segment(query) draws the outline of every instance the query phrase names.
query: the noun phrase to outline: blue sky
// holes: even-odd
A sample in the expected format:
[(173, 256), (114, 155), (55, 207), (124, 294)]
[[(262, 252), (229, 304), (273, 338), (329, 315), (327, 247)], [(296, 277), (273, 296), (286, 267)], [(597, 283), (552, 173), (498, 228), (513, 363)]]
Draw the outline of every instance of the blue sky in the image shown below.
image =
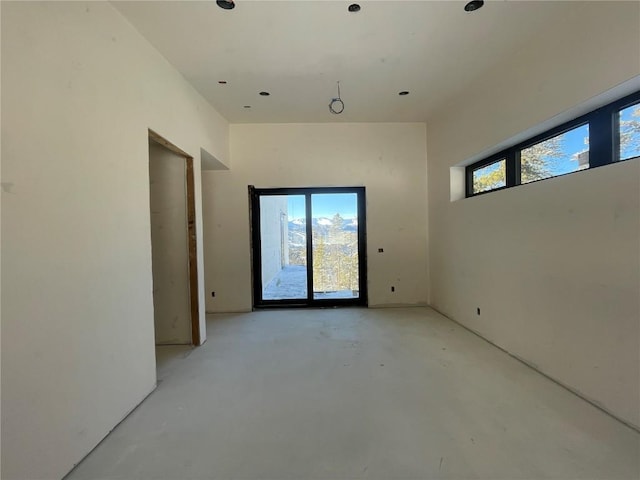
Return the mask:
[(554, 175), (558, 175), (571, 172), (577, 170), (579, 166), (578, 162), (574, 155), (588, 149), (589, 126), (586, 124), (564, 133), (560, 135), (562, 156), (557, 158), (550, 163), (551, 171)]
[[(561, 147), (563, 154), (562, 158), (557, 159), (551, 166), (553, 174), (557, 175), (574, 171), (578, 168), (578, 163), (574, 160), (572, 161), (574, 154), (581, 152), (588, 148), (588, 126), (584, 125), (561, 135), (562, 141)], [(632, 158), (640, 155), (640, 142), (635, 142), (631, 145), (624, 146), (620, 153), (620, 158), (625, 159)], [(635, 120), (640, 121), (638, 116), (633, 116), (634, 111), (640, 109), (640, 105), (636, 104), (621, 110), (619, 119), (621, 123), (626, 121)]]
[[(579, 168), (578, 160), (574, 158), (576, 154), (588, 149), (588, 140), (589, 132), (588, 123), (560, 135), (561, 141), (560, 145), (561, 155), (550, 160), (548, 165), (553, 176), (567, 173), (575, 171)], [(474, 178), (490, 173), (502, 167), (505, 161), (503, 160), (474, 171)], [(506, 184), (504, 181), (491, 188), (503, 186)]]
[[(550, 160), (548, 165), (553, 175), (559, 175), (577, 170), (579, 166), (577, 159), (575, 159), (575, 155), (588, 149), (588, 144), (589, 130), (588, 123), (559, 135), (561, 139), (560, 144), (561, 155)], [(501, 167), (501, 161), (474, 171), (474, 176), (480, 176), (494, 171)]]
[[(640, 104), (636, 104), (624, 109), (620, 113), (620, 121), (622, 122), (631, 120), (635, 120), (640, 121), (640, 116), (636, 115), (634, 118), (633, 113), (635, 111), (640, 111)], [(626, 146), (626, 148), (623, 148), (621, 152), (620, 158), (625, 159), (640, 156), (640, 141), (634, 142), (636, 146)]]
[[(549, 168), (554, 176), (572, 172), (578, 170), (579, 164), (575, 155), (588, 149), (589, 125), (585, 124), (568, 131), (560, 135), (561, 141), (560, 146), (561, 156), (549, 160)], [(312, 196), (312, 212), (313, 218), (326, 217), (332, 218), (337, 212), (344, 218), (352, 218), (357, 217), (357, 194), (317, 194)], [(289, 196), (289, 219), (303, 218), (305, 214), (304, 196)], [(620, 121), (640, 120), (638, 116), (633, 117), (633, 112), (640, 109), (640, 105), (636, 104), (620, 111)], [(625, 159), (640, 156), (640, 140), (634, 148), (628, 146), (621, 151), (621, 158)], [(475, 171), (474, 176), (489, 173), (499, 168), (499, 164), (494, 164)]]
[[(552, 166), (552, 172), (556, 175), (570, 172), (578, 169), (578, 163), (571, 160), (574, 154), (578, 153), (589, 147), (585, 140), (588, 136), (588, 126), (584, 125), (568, 132), (565, 132), (562, 136), (562, 143), (561, 147), (564, 154), (562, 158), (558, 159)], [(640, 156), (640, 142), (635, 142), (631, 145), (624, 146), (620, 153), (620, 159), (626, 159)], [(620, 115), (619, 119), (621, 123), (627, 121), (633, 120), (640, 121), (640, 117), (633, 115), (634, 111), (640, 110), (640, 105), (635, 104), (620, 111)]]
[[(345, 194), (312, 194), (312, 214), (313, 218), (326, 217), (331, 218), (338, 212), (343, 218), (348, 219), (357, 217), (357, 194), (353, 193)], [(292, 195), (288, 197), (288, 212), (289, 220), (305, 217), (305, 197), (302, 195)]]

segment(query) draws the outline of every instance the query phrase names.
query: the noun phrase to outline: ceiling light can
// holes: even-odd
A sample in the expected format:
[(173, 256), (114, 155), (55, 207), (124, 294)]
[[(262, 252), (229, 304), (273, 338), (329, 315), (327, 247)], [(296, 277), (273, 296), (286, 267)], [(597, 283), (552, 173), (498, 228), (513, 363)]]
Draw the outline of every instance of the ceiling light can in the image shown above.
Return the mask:
[(235, 4), (233, 0), (216, 0), (216, 4), (221, 8), (226, 10), (230, 10), (234, 8), (235, 8)]
[(465, 5), (464, 10), (467, 12), (472, 12), (481, 8), (484, 4), (484, 0), (471, 0)]

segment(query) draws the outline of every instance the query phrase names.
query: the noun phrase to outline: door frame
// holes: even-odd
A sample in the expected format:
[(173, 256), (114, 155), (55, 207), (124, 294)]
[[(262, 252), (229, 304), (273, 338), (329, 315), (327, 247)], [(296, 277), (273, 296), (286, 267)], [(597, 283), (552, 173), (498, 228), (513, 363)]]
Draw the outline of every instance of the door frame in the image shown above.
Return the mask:
[[(318, 187), (258, 188), (248, 185), (249, 194), (251, 242), (252, 276), (252, 303), (254, 309), (274, 307), (325, 307), (348, 306), (368, 306), (367, 271), (366, 218), (366, 190), (365, 186), (349, 187)], [(315, 194), (357, 193), (358, 223), (358, 242), (359, 298), (313, 299), (313, 260), (312, 245), (313, 239), (311, 233), (312, 211), (311, 196)], [(262, 295), (262, 260), (261, 256), (260, 201), (260, 196), (277, 196), (281, 195), (304, 195), (306, 199), (305, 206), (306, 239), (307, 277), (307, 299), (300, 299), (263, 300)]]
[(186, 194), (188, 247), (189, 257), (188, 263), (189, 275), (189, 285), (191, 328), (191, 341), (193, 346), (200, 346), (202, 337), (200, 329), (198, 287), (197, 256), (197, 239), (196, 224), (195, 201), (195, 189), (193, 157), (154, 131), (150, 129), (148, 131), (148, 138), (171, 151), (181, 157), (185, 158), (186, 174)]

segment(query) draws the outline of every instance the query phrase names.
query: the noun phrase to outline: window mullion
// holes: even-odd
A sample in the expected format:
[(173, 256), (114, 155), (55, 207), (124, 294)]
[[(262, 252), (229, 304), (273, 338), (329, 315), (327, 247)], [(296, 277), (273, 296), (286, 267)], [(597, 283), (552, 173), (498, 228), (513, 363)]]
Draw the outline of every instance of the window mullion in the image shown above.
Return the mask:
[(515, 149), (510, 149), (506, 155), (506, 186), (511, 187), (519, 184), (519, 166), (517, 161), (517, 157)]
[(589, 168), (592, 168), (608, 164), (613, 162), (614, 142), (614, 136), (613, 113), (610, 109), (604, 108), (593, 113), (590, 118), (589, 125)]
[[(614, 102), (532, 137), (527, 140), (466, 167), (465, 176), (466, 196), (469, 197), (503, 188), (507, 188), (523, 184), (523, 166), (524, 168), (524, 183), (528, 183), (614, 163), (618, 161), (640, 158), (640, 148), (638, 144), (637, 121), (634, 117), (638, 115), (636, 108), (640, 108), (640, 90)], [(489, 167), (504, 161), (504, 177), (496, 181), (496, 170)], [(588, 148), (580, 146), (580, 136), (584, 138), (588, 136)], [(476, 189), (475, 184), (482, 185), (483, 180), (486, 185)], [(487, 186), (487, 181), (492, 179), (494, 183)], [(624, 125), (620, 125), (622, 116)]]

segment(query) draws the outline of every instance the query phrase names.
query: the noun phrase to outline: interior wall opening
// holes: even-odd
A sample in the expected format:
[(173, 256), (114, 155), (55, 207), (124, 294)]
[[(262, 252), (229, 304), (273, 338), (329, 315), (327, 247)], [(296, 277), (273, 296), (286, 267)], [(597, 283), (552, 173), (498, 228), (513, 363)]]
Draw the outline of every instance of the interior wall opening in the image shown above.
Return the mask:
[(200, 345), (198, 305), (198, 297), (194, 191), (193, 172), (193, 159), (169, 142), (150, 131), (149, 138), (149, 162), (150, 208), (155, 340), (156, 345)]

